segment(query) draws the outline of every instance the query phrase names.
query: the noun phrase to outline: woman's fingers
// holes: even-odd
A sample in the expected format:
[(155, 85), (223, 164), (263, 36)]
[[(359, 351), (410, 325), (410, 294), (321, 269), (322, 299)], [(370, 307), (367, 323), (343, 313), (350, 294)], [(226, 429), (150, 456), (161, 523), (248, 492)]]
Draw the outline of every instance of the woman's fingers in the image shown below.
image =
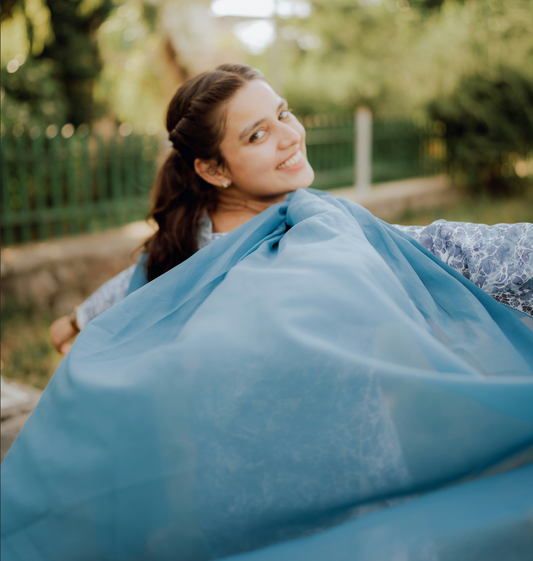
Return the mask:
[(69, 352), (72, 347), (72, 345), (68, 343), (65, 343), (60, 347), (59, 352), (64, 355), (65, 355)]
[(72, 326), (68, 316), (63, 316), (54, 321), (50, 328), (50, 335), (52, 344), (56, 350), (64, 354), (71, 348), (69, 344), (66, 351), (61, 350), (70, 339), (77, 334)]

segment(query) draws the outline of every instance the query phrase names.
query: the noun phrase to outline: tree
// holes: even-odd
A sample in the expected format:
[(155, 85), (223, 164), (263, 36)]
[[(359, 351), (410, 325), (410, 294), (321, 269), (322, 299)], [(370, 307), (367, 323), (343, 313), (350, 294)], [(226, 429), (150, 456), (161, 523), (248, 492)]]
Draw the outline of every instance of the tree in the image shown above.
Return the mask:
[(503, 67), (492, 75), (478, 74), (464, 77), (452, 94), (429, 103), (429, 112), (432, 118), (444, 124), (448, 150), (447, 155), (451, 173), (469, 188), (476, 191), (485, 191), (493, 195), (505, 195), (525, 189), (530, 183), (528, 179), (528, 156), (533, 147), (533, 80), (515, 70)]
[(46, 0), (51, 14), (51, 27), (55, 37), (55, 41), (45, 47), (39, 58), (53, 60), (56, 64), (57, 78), (64, 84), (66, 95), (70, 102), (66, 118), (76, 126), (82, 123), (90, 122), (97, 114), (97, 108), (94, 103), (92, 94), (95, 80), (102, 70), (102, 65), (99, 55), (96, 39), (96, 31), (113, 7), (111, 0)]
[[(320, 111), (349, 111), (358, 103), (370, 104), (378, 114), (424, 115), (428, 101), (453, 92), (461, 78), (474, 72), (492, 73), (502, 65), (518, 69), (525, 75), (533, 76), (533, 28), (530, 23), (533, 10), (533, 0), (467, 0), (445, 0), (441, 2), (428, 0), (311, 0), (312, 14), (306, 19), (292, 18), (281, 23), (280, 49), (282, 53), (285, 92), (297, 110), (305, 112)], [(315, 36), (317, 48), (307, 48), (299, 42), (286, 37)], [(250, 58), (252, 62), (268, 69), (267, 56)]]
[[(3, 27), (22, 14), (26, 23), (26, 52), (21, 54), (25, 59), (15, 71), (2, 73), (3, 85), (7, 96), (15, 103), (29, 104), (38, 117), (39, 93), (32, 84), (32, 73), (41, 72), (40, 78), (48, 81), (47, 93), (42, 92), (44, 97), (49, 97), (49, 90), (53, 81), (64, 106), (63, 110), (64, 118), (75, 125), (91, 122), (98, 114), (98, 108), (93, 101), (93, 85), (102, 68), (96, 38), (96, 31), (113, 7), (111, 0), (30, 0), (8, 0), (2, 7), (2, 23)], [(59, 111), (51, 111), (50, 114), (58, 115)]]

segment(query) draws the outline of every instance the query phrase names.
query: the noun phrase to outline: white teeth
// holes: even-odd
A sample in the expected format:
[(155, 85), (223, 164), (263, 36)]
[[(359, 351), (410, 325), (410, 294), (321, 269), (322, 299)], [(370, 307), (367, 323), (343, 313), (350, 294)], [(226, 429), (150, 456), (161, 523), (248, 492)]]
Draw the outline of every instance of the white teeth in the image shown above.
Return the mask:
[(303, 155), (299, 150), (295, 155), (281, 164), (277, 166), (277, 169), (283, 169), (291, 167), (295, 165), (300, 161), (303, 156)]

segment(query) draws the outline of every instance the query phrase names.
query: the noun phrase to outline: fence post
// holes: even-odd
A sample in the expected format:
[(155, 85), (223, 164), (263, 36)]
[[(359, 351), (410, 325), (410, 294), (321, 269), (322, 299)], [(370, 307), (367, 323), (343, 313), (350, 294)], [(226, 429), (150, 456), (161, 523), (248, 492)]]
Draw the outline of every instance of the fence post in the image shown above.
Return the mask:
[(63, 201), (63, 167), (61, 159), (62, 152), (62, 148), (59, 144), (61, 141), (61, 136), (57, 134), (48, 140), (48, 150), (50, 166), (51, 191), (53, 206), (56, 210), (57, 214), (54, 218), (54, 233), (55, 237), (62, 237), (65, 233), (65, 213)]
[(83, 226), (85, 231), (91, 232), (95, 229), (94, 210), (92, 198), (92, 184), (93, 184), (89, 145), (89, 134), (85, 136), (78, 136), (80, 155), (80, 171), (82, 210), (81, 215), (83, 219)]
[[(5, 245), (13, 245), (15, 242), (15, 229), (13, 223), (8, 220), (13, 217), (14, 213), (12, 203), (12, 192), (13, 188), (11, 174), (8, 172), (15, 168), (15, 159), (12, 148), (12, 144), (6, 133), (1, 140), (1, 150), (2, 162), (1, 169), (2, 185), (1, 191), (2, 213), (2, 221), (4, 229), (2, 239)], [(4, 221), (4, 217), (8, 219)]]
[(34, 186), (35, 208), (38, 221), (37, 233), (39, 241), (48, 238), (48, 226), (45, 220), (46, 208), (46, 200), (44, 174), (44, 167), (45, 161), (43, 149), (43, 135), (39, 134), (32, 139), (32, 150), (34, 177)]
[(109, 228), (113, 225), (112, 212), (109, 201), (108, 188), (109, 177), (108, 164), (108, 146), (106, 146), (102, 137), (93, 135), (95, 142), (95, 156), (94, 161), (98, 198), (97, 209), (98, 207), (98, 217), (101, 228)]
[(18, 184), (19, 186), (18, 191), (20, 199), (20, 206), (19, 211), (23, 217), (21, 228), (21, 238), (23, 242), (29, 242), (31, 239), (31, 228), (30, 211), (31, 207), (30, 196), (29, 176), (28, 171), (29, 162), (27, 140), (23, 135), (18, 135), (15, 139), (17, 174)]
[(355, 116), (355, 152), (354, 156), (355, 172), (355, 184), (359, 194), (369, 193), (371, 186), (371, 174), (372, 170), (371, 166), (372, 128), (372, 114), (370, 109), (364, 105), (357, 108)]

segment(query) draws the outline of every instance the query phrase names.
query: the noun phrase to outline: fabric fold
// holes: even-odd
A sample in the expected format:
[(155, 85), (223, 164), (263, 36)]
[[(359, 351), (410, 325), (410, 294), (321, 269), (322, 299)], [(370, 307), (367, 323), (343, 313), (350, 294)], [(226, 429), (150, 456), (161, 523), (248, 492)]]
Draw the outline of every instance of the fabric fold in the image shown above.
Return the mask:
[[(401, 559), (451, 559), (460, 550), (465, 561), (478, 560), (480, 539), (491, 537), (494, 553), (512, 547), (517, 534), (521, 541), (513, 559), (525, 561), (529, 507), (517, 488), (532, 474), (527, 469), (464, 484), (464, 495), (450, 487), (530, 447), (533, 441), (533, 332), (518, 317), (406, 236), (357, 205), (321, 192), (301, 190), (205, 248), (180, 265), (147, 285), (140, 263), (125, 299), (88, 324), (53, 377), (40, 402), (2, 464), (2, 556), (6, 560), (216, 559), (244, 553), (243, 559), (320, 559), (331, 543), (329, 559), (344, 560), (349, 550), (359, 559), (370, 559), (371, 543), (378, 543), (383, 560), (403, 551)], [(493, 516), (488, 510), (501, 500), (509, 516)], [(469, 525), (452, 523), (467, 507)]]

